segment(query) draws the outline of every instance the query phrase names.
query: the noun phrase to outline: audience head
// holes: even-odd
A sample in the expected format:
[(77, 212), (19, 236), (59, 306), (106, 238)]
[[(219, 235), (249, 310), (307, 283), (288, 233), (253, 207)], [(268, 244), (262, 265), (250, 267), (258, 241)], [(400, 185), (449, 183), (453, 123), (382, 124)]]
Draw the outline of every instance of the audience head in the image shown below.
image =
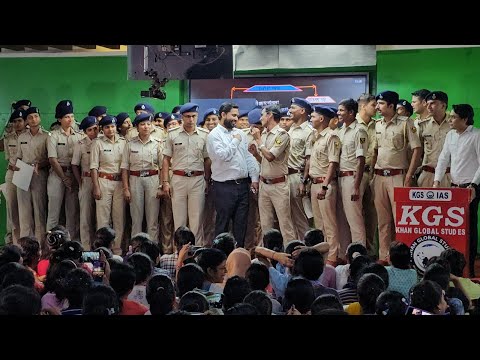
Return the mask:
[(201, 289), (203, 284), (205, 280), (205, 275), (203, 270), (198, 264), (194, 263), (190, 263), (183, 266), (178, 270), (176, 282), (177, 287), (178, 291), (178, 296), (181, 297), (186, 293), (195, 289)]
[(227, 256), (228, 257), (231, 252), (236, 248), (236, 242), (232, 234), (227, 232), (223, 232), (225, 233), (221, 233), (215, 237), (212, 244), (212, 248), (218, 249), (223, 251)]
[(245, 296), (243, 302), (252, 305), (256, 308), (259, 315), (272, 315), (272, 301), (270, 297), (263, 291), (259, 290), (254, 290)]
[(174, 286), (171, 280), (168, 276), (160, 274), (155, 276), (151, 277), (146, 286), (146, 298), (150, 306), (150, 311), (152, 315), (163, 315), (167, 314), (172, 311), (174, 306), (175, 300), (175, 291)]

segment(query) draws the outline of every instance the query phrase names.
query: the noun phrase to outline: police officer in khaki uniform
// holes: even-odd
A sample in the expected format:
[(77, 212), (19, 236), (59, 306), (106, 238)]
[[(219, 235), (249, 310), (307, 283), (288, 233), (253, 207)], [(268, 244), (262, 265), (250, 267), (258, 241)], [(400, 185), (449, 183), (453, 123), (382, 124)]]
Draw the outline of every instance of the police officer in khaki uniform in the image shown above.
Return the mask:
[(240, 109), (238, 118), (235, 123), (235, 127), (238, 129), (249, 129), (248, 114), (249, 111), (247, 110), (241, 110)]
[[(179, 127), (171, 129), (168, 133), (163, 153), (164, 157), (162, 171), (162, 195), (172, 198), (172, 206), (175, 230), (182, 226), (188, 226), (195, 235), (196, 245), (203, 245), (204, 240), (202, 219), (205, 203), (205, 191), (206, 185), (210, 180), (211, 171), (210, 169), (211, 163), (207, 153), (206, 144), (208, 133), (205, 129), (196, 126), (199, 105), (192, 103), (185, 103), (180, 109), (183, 125)], [(170, 185), (168, 170), (171, 159), (173, 174)]]
[(20, 110), (15, 110), (10, 116), (9, 121), (12, 125), (12, 132), (5, 135), (3, 140), (5, 151), (5, 157), (8, 162), (7, 171), (5, 177), (5, 182), (6, 190), (5, 194), (7, 217), (7, 231), (12, 235), (11, 239), (14, 244), (18, 244), (18, 240), (20, 237), (20, 228), (17, 195), (17, 187), (12, 182), (14, 171), (18, 170), (16, 163), (18, 144), (18, 138), (25, 130), (25, 122), (23, 117), (26, 113), (26, 111), (22, 109)]
[(368, 185), (366, 186), (363, 198), (363, 205), (365, 226), (366, 238), (366, 246), (368, 253), (372, 255), (378, 253), (375, 249), (375, 236), (377, 229), (377, 215), (374, 203), (373, 194), (370, 182), (373, 178), (373, 172), (372, 161), (374, 154), (374, 146), (376, 134), (375, 127), (375, 119), (372, 118), (376, 115), (376, 100), (374, 95), (368, 94), (363, 94), (357, 100), (359, 112), (357, 113), (356, 118), (358, 124), (363, 126), (368, 136), (368, 143), (367, 152), (365, 155), (365, 159), (364, 178), (368, 178)]
[(264, 128), (262, 134), (258, 128), (252, 128), (251, 133), (257, 144), (249, 145), (249, 150), (261, 164), (260, 177), (259, 199), (258, 201), (261, 225), (263, 233), (274, 227), (274, 215), (276, 214), (278, 218), (280, 228), (285, 244), (292, 240), (296, 239), (296, 233), (294, 229), (291, 216), (290, 199), (290, 189), (287, 178), (288, 172), (288, 159), (290, 147), (290, 138), (287, 132), (279, 127), (281, 112), (279, 107), (275, 105), (266, 106), (262, 111), (261, 123)]
[[(215, 198), (213, 182), (211, 180), (208, 185), (208, 190), (205, 201), (205, 206), (203, 216), (203, 220), (204, 242), (205, 240), (204, 246), (211, 247), (213, 240), (215, 236), (215, 222), (216, 218), (215, 203)], [(197, 126), (199, 126), (210, 132), (212, 130), (218, 125), (219, 119), (218, 109), (214, 108), (208, 108), (203, 114), (203, 116), (198, 118), (197, 122)]]
[(70, 234), (73, 240), (80, 240), (78, 213), (79, 215), (78, 186), (72, 172), (71, 162), (75, 145), (85, 136), (74, 130), (72, 126), (74, 122), (73, 105), (71, 100), (62, 100), (57, 104), (55, 117), (60, 124), (60, 128), (51, 132), (47, 145), (48, 155), (51, 167), (47, 183), (48, 205), (47, 231), (58, 225), (63, 202), (65, 202), (66, 227)]
[(95, 235), (96, 213), (95, 204), (95, 200), (92, 195), (93, 191), (93, 185), (90, 172), (90, 159), (91, 149), (93, 142), (97, 137), (99, 131), (97, 123), (97, 117), (93, 116), (88, 116), (81, 121), (80, 129), (86, 136), (75, 145), (72, 160), (72, 170), (76, 180), (79, 185), (79, 190), (78, 194), (79, 198), (80, 214), (80, 236), (83, 248), (87, 250), (91, 248)]
[(25, 191), (17, 187), (17, 198), (19, 211), (20, 227), (20, 237), (29, 236), (34, 236), (40, 241), (43, 250), (46, 245), (45, 241), (47, 213), (47, 182), (49, 162), (47, 148), (47, 142), (49, 138), (49, 133), (40, 127), (41, 122), (40, 113), (38, 107), (31, 107), (24, 113), (24, 118), (28, 124), (29, 128), (18, 137), (18, 146), (17, 158), (28, 164), (34, 166), (34, 171), (31, 181), (29, 191)]
[[(262, 246), (263, 236), (260, 219), (258, 200), (258, 194), (251, 191), (249, 193), (249, 205), (247, 221), (247, 230), (246, 230), (244, 247), (247, 249), (251, 249), (257, 246)], [(264, 129), (261, 122), (262, 110), (257, 108), (252, 110), (248, 113), (248, 119), (250, 127), (243, 130), (247, 136), (248, 146), (254, 145), (258, 152), (257, 144), (251, 132), (251, 128), (258, 128), (261, 134)]]
[[(376, 123), (375, 154), (372, 164), (374, 164), (374, 176), (373, 181), (375, 206), (377, 210), (379, 227), (379, 260), (385, 261), (388, 254), (390, 244), (395, 238), (395, 225), (396, 211), (394, 199), (394, 187), (411, 187), (415, 171), (421, 155), (421, 144), (415, 127), (412, 120), (398, 115), (395, 109), (399, 99), (398, 93), (391, 91), (383, 91), (376, 96), (377, 103), (376, 108), (382, 116)], [(413, 151), (412, 159), (408, 162), (408, 145)]]
[(165, 112), (159, 112), (154, 115), (153, 126), (160, 128), (164, 130), (165, 130), (164, 121), (169, 115), (169, 113)]
[[(418, 187), (432, 187), (434, 182), (435, 169), (437, 162), (445, 141), (446, 135), (451, 129), (449, 122), (450, 116), (446, 112), (448, 105), (448, 97), (446, 93), (441, 91), (433, 91), (426, 96), (427, 108), (430, 117), (418, 123), (420, 140), (423, 145), (423, 154), (422, 171), (418, 179)], [(450, 168), (447, 168), (444, 176), (440, 183), (440, 187), (450, 187), (451, 181)]]
[(408, 101), (404, 99), (400, 99), (398, 103), (397, 102), (396, 110), (397, 114), (401, 116), (411, 117), (413, 113), (413, 109), (411, 105)]
[[(359, 124), (355, 119), (358, 109), (358, 105), (356, 101), (352, 99), (343, 99), (338, 106), (338, 114), (339, 120), (343, 122), (344, 126), (337, 132), (341, 142), (341, 152), (338, 176), (339, 194), (350, 229), (352, 241), (361, 243), (366, 246), (366, 241), (365, 224), (363, 216), (363, 205), (362, 201), (364, 193), (369, 181), (368, 174), (364, 177), (365, 159), (368, 149), (368, 136), (364, 126)], [(341, 246), (340, 251), (341, 255), (346, 252), (346, 248), (349, 244), (343, 244), (340, 239)]]
[(290, 203), (292, 219), (296, 233), (296, 239), (302, 239), (309, 228), (309, 220), (305, 212), (302, 198), (307, 194), (299, 187), (302, 183), (302, 176), (305, 171), (305, 157), (306, 145), (313, 133), (313, 130), (308, 123), (308, 117), (312, 110), (310, 103), (302, 98), (295, 97), (291, 99), (291, 104), (289, 110), (293, 123), (288, 131), (290, 138), (290, 148), (288, 162), (288, 180), (290, 188)]
[(116, 129), (116, 118), (107, 114), (99, 123), (103, 131), (104, 136), (96, 138), (93, 142), (91, 150), (90, 164), (90, 168), (93, 186), (93, 195), (96, 201), (96, 207), (97, 229), (107, 226), (112, 226), (116, 234), (113, 250), (115, 254), (120, 255), (122, 252), (122, 244), (125, 220), (125, 202), (123, 194), (120, 167), (123, 153), (126, 142), (124, 138), (117, 134)]
[(107, 115), (107, 107), (98, 105), (100, 106), (95, 106), (89, 111), (88, 116), (92, 116), (96, 118), (97, 125), (98, 123), (103, 117)]
[[(150, 105), (145, 103), (141, 103), (136, 105), (134, 109), (137, 117), (140, 114), (149, 114), (153, 116), (154, 108)], [(166, 135), (163, 129), (159, 127), (152, 125), (150, 128), (152, 138), (154, 138), (160, 142), (164, 142)], [(125, 138), (128, 141), (130, 141), (138, 136), (138, 131), (136, 127), (132, 125), (127, 131)]]
[(311, 193), (312, 209), (314, 217), (314, 221), (317, 228), (321, 229), (329, 245), (329, 250), (327, 258), (327, 262), (332, 266), (336, 266), (339, 246), (336, 202), (337, 204), (337, 187), (336, 172), (340, 159), (341, 144), (340, 140), (331, 126), (336, 115), (329, 107), (316, 105), (313, 109), (311, 116), (312, 125), (315, 130), (313, 137), (307, 144), (307, 149), (306, 153), (308, 157), (307, 165), (305, 171), (305, 177), (309, 176), (312, 183), (311, 188)]
[(130, 211), (132, 219), (132, 234), (134, 235), (143, 231), (142, 226), (144, 215), (146, 219), (147, 231), (153, 241), (158, 243), (158, 219), (160, 200), (156, 197), (159, 184), (159, 165), (162, 158), (162, 144), (156, 139), (151, 136), (151, 131), (153, 116), (147, 113), (142, 113), (136, 116), (133, 124), (137, 128), (139, 135), (131, 141), (127, 143), (124, 149), (121, 166), (124, 198), (130, 205)]
[(129, 131), (132, 127), (132, 123), (129, 114), (125, 112), (121, 112), (116, 116), (117, 122), (116, 124), (118, 133), (121, 135), (119, 136), (125, 137)]
[(425, 89), (421, 89), (411, 93), (412, 97), (411, 103), (413, 111), (416, 115), (415, 119), (413, 120), (418, 132), (418, 122), (425, 120), (430, 117), (427, 107), (427, 103), (425, 99), (430, 92), (430, 90)]

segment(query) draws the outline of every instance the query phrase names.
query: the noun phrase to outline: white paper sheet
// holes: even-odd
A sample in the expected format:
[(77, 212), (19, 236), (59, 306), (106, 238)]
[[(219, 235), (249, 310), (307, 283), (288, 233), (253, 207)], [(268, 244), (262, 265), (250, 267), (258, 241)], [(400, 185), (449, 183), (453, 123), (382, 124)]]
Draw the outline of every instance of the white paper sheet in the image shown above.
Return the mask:
[(34, 169), (34, 167), (26, 163), (21, 160), (17, 159), (16, 166), (20, 169), (19, 171), (15, 171), (13, 176), (12, 183), (14, 184), (25, 191), (28, 191), (31, 181)]
[(303, 197), (302, 200), (303, 205), (306, 216), (310, 219), (313, 218), (313, 213), (311, 201), (310, 197)]

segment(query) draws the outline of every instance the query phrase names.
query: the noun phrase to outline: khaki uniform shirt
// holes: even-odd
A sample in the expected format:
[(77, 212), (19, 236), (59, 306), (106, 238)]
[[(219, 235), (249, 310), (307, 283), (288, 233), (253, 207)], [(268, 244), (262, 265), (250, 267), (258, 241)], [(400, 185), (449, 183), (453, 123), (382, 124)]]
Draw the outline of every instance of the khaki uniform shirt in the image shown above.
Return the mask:
[(22, 134), (18, 135), (15, 131), (13, 132), (5, 135), (3, 139), (4, 143), (5, 158), (8, 162), (10, 165), (15, 166), (17, 157), (18, 147), (18, 137)]
[(276, 126), (269, 131), (265, 128), (262, 133), (261, 139), (267, 150), (269, 150), (275, 157), (274, 161), (269, 162), (266, 158), (265, 159), (260, 151), (260, 155), (262, 158), (260, 175), (266, 179), (280, 177), (288, 174), (288, 163), (290, 139), (289, 134), (277, 124)]
[(292, 124), (288, 132), (290, 139), (290, 151), (288, 159), (288, 167), (297, 170), (302, 170), (305, 168), (306, 144), (310, 140), (313, 133), (313, 130), (306, 120), (299, 126)]
[(29, 164), (33, 164), (48, 160), (47, 142), (51, 134), (45, 130), (40, 128), (38, 133), (34, 137), (31, 133), (29, 128), (18, 137), (18, 146), (17, 158)]
[(365, 165), (369, 165), (371, 166), (374, 153), (374, 147), (376, 134), (375, 132), (376, 120), (372, 118), (368, 124), (368, 126), (365, 122), (359, 115), (357, 112), (356, 118), (357, 122), (361, 125), (363, 125), (365, 130), (366, 130), (368, 137), (368, 141), (367, 152), (365, 155)]
[(172, 170), (191, 171), (204, 171), (204, 159), (209, 158), (206, 145), (207, 141), (208, 131), (197, 126), (191, 136), (184, 130), (183, 126), (179, 126), (168, 131), (164, 149), (163, 150), (163, 155), (171, 157), (172, 165)]
[(408, 169), (410, 165), (408, 159), (408, 145), (412, 149), (422, 147), (415, 127), (412, 120), (404, 116), (399, 116), (396, 114), (388, 124), (382, 116), (376, 123), (375, 149), (379, 149), (375, 169)]
[(355, 171), (358, 163), (357, 157), (365, 157), (368, 149), (368, 136), (364, 126), (360, 125), (357, 121), (353, 121), (349, 126), (343, 126), (338, 135), (341, 142), (341, 153), (339, 167), (339, 171)]
[(126, 144), (126, 140), (122, 137), (116, 134), (113, 141), (109, 140), (106, 136), (93, 140), (90, 157), (90, 169), (95, 169), (101, 172), (109, 174), (119, 174), (124, 148)]
[[(160, 141), (163, 141), (166, 137), (166, 135), (163, 129), (159, 127), (155, 126), (152, 125), (150, 133), (152, 137)], [(130, 141), (137, 137), (138, 137), (138, 131), (136, 127), (131, 127), (127, 132), (125, 136), (126, 141)]]
[(88, 136), (81, 140), (75, 145), (72, 159), (71, 164), (73, 165), (80, 166), (81, 172), (90, 172), (90, 159), (91, 149), (93, 142)]
[(449, 123), (450, 116), (447, 114), (440, 125), (431, 117), (418, 123), (419, 133), (419, 137), (424, 149), (422, 165), (435, 168), (437, 164), (438, 159), (443, 147), (447, 133), (451, 130)]
[(122, 157), (121, 168), (133, 171), (150, 170), (159, 170), (160, 159), (163, 159), (162, 150), (164, 150), (160, 141), (150, 136), (146, 143), (142, 142), (139, 137), (135, 138), (126, 144)]
[(58, 162), (61, 166), (70, 166), (73, 154), (74, 148), (76, 143), (86, 136), (72, 129), (72, 134), (68, 135), (61, 127), (59, 129), (52, 131), (47, 144), (48, 156), (50, 158), (57, 158)]
[(341, 143), (339, 138), (336, 134), (336, 131), (327, 127), (319, 133), (315, 134), (315, 138), (312, 142), (311, 149), (309, 175), (312, 177), (319, 177), (327, 175), (330, 162), (334, 162), (339, 163), (340, 159)]

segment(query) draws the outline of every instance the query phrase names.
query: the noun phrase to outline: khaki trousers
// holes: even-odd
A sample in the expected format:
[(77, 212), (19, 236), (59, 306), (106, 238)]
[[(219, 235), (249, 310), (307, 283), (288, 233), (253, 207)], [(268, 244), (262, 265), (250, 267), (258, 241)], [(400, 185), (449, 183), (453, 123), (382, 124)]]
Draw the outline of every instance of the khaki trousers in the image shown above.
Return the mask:
[(125, 221), (125, 201), (123, 196), (122, 181), (113, 181), (102, 178), (98, 178), (99, 185), (101, 193), (101, 200), (96, 200), (97, 231), (100, 227), (110, 226), (115, 230), (116, 236), (114, 242), (113, 250), (114, 254), (121, 255), (122, 253), (122, 244)]
[(132, 237), (143, 231), (142, 228), (144, 214), (146, 219), (147, 231), (146, 231), (154, 242), (158, 243), (158, 219), (160, 204), (160, 200), (156, 198), (156, 196), (159, 184), (159, 179), (157, 175), (145, 177), (130, 176), (129, 181), (131, 197), (130, 208), (132, 223)]
[(388, 176), (375, 175), (373, 181), (374, 197), (374, 201), (378, 217), (379, 239), (379, 260), (386, 260), (391, 242), (395, 240), (395, 217), (396, 219), (394, 196), (394, 187), (403, 187), (404, 184), (405, 174), (398, 174), (400, 175)]
[(301, 173), (295, 173), (288, 175), (288, 180), (290, 188), (290, 203), (291, 213), (294, 229), (296, 233), (296, 239), (303, 240), (305, 234), (310, 228), (308, 218), (305, 212), (303, 204), (302, 197), (297, 196), (299, 187), (301, 183)]
[(80, 237), (82, 245), (85, 251), (91, 250), (95, 236), (96, 213), (95, 206), (95, 200), (92, 193), (93, 185), (91, 177), (82, 177), (82, 183), (79, 189), (78, 193), (80, 213)]
[(10, 170), (7, 170), (5, 178), (6, 194), (5, 192), (7, 219), (7, 232), (11, 234), (11, 239), (14, 245), (18, 245), (18, 240), (20, 237), (20, 228), (19, 215), (17, 195), (17, 187), (12, 182), (13, 175), (14, 171)]
[[(70, 190), (65, 187), (60, 177), (51, 169), (47, 182), (48, 205), (47, 230), (49, 230), (58, 225), (63, 201), (65, 201), (65, 207), (66, 227), (70, 234), (72, 240), (80, 240), (79, 225), (79, 212), (78, 189), (74, 189)], [(73, 173), (66, 173), (65, 175), (73, 180)]]
[[(418, 183), (418, 187), (433, 187), (434, 180), (435, 174), (427, 171), (423, 170), (420, 175), (417, 182)], [(450, 174), (445, 174), (440, 183), (440, 187), (447, 188), (451, 187), (451, 178)]]
[(174, 224), (175, 229), (181, 226), (188, 226), (195, 236), (195, 245), (202, 246), (204, 240), (203, 227), (203, 223), (202, 223), (205, 204), (205, 180), (203, 176), (197, 176), (187, 177), (185, 176), (173, 175), (171, 182), (172, 198), (172, 205)]
[(47, 183), (48, 171), (45, 169), (40, 169), (38, 175), (34, 173), (30, 185), (29, 191), (25, 191), (17, 187), (17, 198), (19, 211), (20, 227), (20, 237), (33, 236), (40, 242), (43, 251), (46, 247), (46, 241), (47, 203)]
[(368, 183), (368, 176), (363, 176), (360, 186), (359, 200), (355, 201), (351, 200), (352, 191), (354, 187), (355, 180), (355, 176), (345, 176), (343, 177), (339, 177), (339, 189), (345, 215), (350, 228), (351, 238), (352, 242), (359, 242), (366, 246), (366, 237), (365, 222), (363, 216), (363, 204), (362, 200)]
[(318, 193), (321, 191), (322, 183), (312, 184), (311, 189), (311, 198), (313, 214), (316, 227), (322, 231), (327, 242), (330, 246), (327, 259), (336, 262), (339, 248), (339, 243), (337, 223), (337, 183), (333, 182), (329, 184), (329, 188), (326, 193), (325, 199), (321, 200), (317, 198)]
[(274, 227), (274, 215), (276, 214), (278, 219), (281, 233), (285, 244), (292, 240), (296, 240), (296, 233), (293, 226), (290, 207), (290, 188), (288, 182), (283, 182), (275, 184), (266, 184), (260, 180), (259, 198), (258, 202), (260, 219), (262, 231), (264, 233)]

